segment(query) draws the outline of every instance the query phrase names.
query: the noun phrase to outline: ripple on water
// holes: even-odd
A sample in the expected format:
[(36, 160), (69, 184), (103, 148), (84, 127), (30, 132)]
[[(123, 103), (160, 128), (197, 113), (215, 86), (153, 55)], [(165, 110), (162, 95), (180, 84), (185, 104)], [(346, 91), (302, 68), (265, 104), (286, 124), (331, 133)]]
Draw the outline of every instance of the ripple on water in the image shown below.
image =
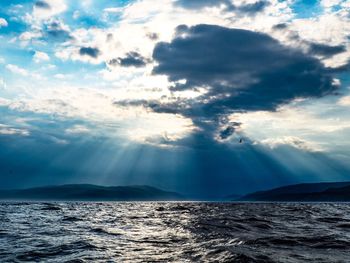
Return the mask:
[(350, 204), (270, 204), (228, 203), (178, 203), (174, 202), (118, 203), (102, 203), (6, 203), (0, 204), (0, 226), (0, 262), (173, 262), (285, 262), (289, 263), (308, 262), (350, 262)]

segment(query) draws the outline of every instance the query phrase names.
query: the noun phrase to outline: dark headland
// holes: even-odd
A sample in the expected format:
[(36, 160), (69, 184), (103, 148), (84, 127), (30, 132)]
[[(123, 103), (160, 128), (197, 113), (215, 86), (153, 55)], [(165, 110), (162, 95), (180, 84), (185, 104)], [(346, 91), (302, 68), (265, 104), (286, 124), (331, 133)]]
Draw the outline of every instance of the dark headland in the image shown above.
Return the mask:
[(0, 190), (0, 199), (5, 200), (11, 200), (56, 201), (147, 201), (162, 200), (166, 201), (177, 200), (182, 200), (185, 198), (178, 193), (165, 191), (149, 186), (111, 186), (111, 187), (86, 184), (69, 184), (71, 185), (50, 186), (12, 190)]
[[(24, 189), (6, 190), (0, 190), (0, 200), (14, 200), (37, 201), (181, 201), (189, 199), (179, 193), (166, 191), (150, 186), (103, 186), (88, 184), (70, 184), (68, 185), (48, 186)], [(272, 189), (270, 190), (251, 193), (243, 196), (233, 195), (228, 196), (219, 200), (226, 201), (241, 201), (284, 202), (350, 202), (350, 182), (334, 182), (332, 183), (309, 183), (290, 185)]]
[(350, 202), (350, 182), (333, 182), (331, 183), (308, 183), (292, 185), (285, 186), (265, 191), (261, 191), (248, 194), (236, 200), (239, 201), (266, 201), (299, 202)]

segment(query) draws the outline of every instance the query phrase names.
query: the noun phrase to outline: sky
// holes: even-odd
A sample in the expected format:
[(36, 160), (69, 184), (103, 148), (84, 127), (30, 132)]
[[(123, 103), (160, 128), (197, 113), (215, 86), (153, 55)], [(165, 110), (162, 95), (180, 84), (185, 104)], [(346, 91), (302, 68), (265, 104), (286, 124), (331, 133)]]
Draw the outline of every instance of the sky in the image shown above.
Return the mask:
[(102, 185), (149, 185), (199, 198), (207, 198), (238, 194), (301, 182), (350, 181), (350, 2), (345, 0), (234, 0), (137, 0), (79, 0), (2, 0), (0, 4), (0, 182), (3, 189), (74, 183), (90, 183)]

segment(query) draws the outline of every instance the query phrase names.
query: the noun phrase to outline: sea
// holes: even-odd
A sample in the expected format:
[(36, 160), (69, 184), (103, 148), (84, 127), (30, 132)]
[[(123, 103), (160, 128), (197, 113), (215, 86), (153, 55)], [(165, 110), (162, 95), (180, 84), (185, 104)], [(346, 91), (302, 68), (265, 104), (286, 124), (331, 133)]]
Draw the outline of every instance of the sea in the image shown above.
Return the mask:
[(47, 203), (3, 202), (0, 206), (0, 262), (155, 262), (314, 262), (350, 262), (350, 204), (342, 203), (257, 203), (173, 202), (51, 202)]

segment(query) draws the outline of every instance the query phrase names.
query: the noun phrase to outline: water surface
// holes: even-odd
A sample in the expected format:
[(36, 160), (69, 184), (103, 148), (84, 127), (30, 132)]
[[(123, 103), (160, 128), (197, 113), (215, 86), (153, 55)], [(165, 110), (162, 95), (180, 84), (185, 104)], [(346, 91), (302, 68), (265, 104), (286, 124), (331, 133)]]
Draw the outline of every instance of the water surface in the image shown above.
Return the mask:
[(350, 262), (350, 204), (265, 204), (243, 203), (205, 203), (139, 202), (71, 203), (0, 203), (0, 262), (321, 262)]

